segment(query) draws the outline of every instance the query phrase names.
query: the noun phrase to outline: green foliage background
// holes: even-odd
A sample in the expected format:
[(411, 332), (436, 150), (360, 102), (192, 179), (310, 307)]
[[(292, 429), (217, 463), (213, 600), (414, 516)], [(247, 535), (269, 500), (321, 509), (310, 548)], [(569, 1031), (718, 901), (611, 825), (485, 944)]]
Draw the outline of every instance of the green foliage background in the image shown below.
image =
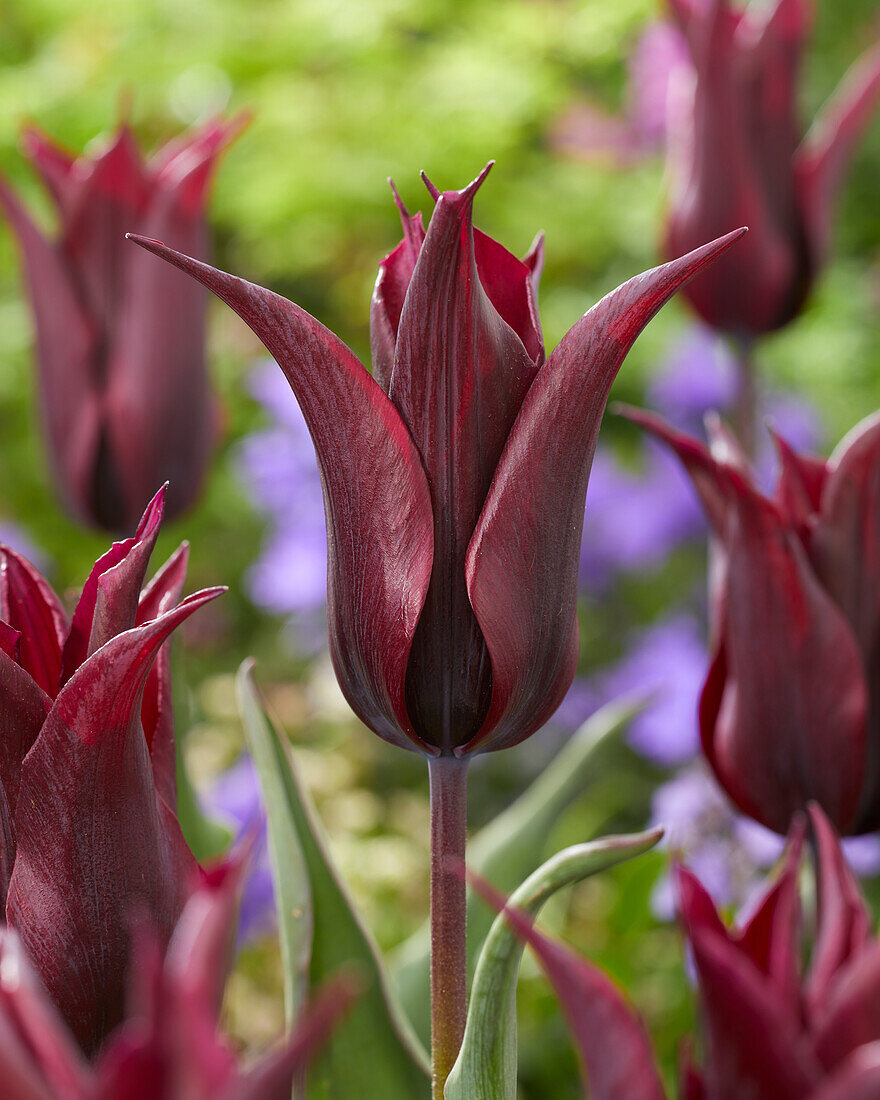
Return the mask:
[[(315, 314), (366, 359), (368, 302), (378, 259), (398, 241), (399, 227), (384, 178), (393, 175), (409, 207), (429, 207), (417, 173), (422, 168), (442, 187), (461, 187), (492, 157), (499, 161), (477, 204), (480, 226), (520, 253), (540, 227), (547, 232), (547, 265), (540, 301), (549, 348), (600, 295), (655, 261), (663, 207), (663, 164), (651, 158), (626, 170), (560, 157), (547, 138), (561, 111), (584, 98), (617, 109), (625, 94), (625, 58), (647, 20), (661, 14), (650, 0), (216, 0), (0, 0), (0, 168), (49, 220), (50, 208), (16, 146), (20, 123), (30, 118), (76, 150), (114, 123), (121, 97), (130, 96), (135, 128), (149, 146), (215, 109), (252, 108), (254, 123), (229, 152), (219, 173), (212, 209), (218, 265), (275, 288)], [(232, 586), (221, 610), (186, 647), (193, 706), (189, 756), (200, 782), (234, 758), (241, 740), (231, 706), (231, 678), (241, 658), (253, 653), (278, 709), (299, 744), (339, 857), (383, 947), (390, 947), (420, 922), (426, 906), (426, 808), (421, 762), (387, 749), (348, 718), (329, 688), (326, 671), (294, 663), (282, 645), (279, 622), (257, 613), (247, 600), (242, 575), (260, 549), (261, 525), (233, 471), (234, 442), (261, 420), (242, 383), (260, 348), (234, 316), (212, 301), (211, 360), (226, 416), (226, 431), (202, 506), (164, 533), (160, 553), (186, 536), (194, 545), (190, 587), (222, 582)], [(880, 373), (880, 123), (874, 123), (840, 202), (836, 255), (802, 320), (760, 348), (764, 377), (800, 389), (819, 405), (831, 441), (878, 404)], [(693, 1015), (677, 932), (652, 920), (646, 900), (664, 858), (652, 854), (587, 884), (550, 912), (547, 922), (620, 979), (646, 1016), (668, 1074), (674, 1073), (676, 1042)], [(0, 517), (20, 524), (44, 552), (59, 591), (79, 585), (106, 542), (67, 521), (49, 485), (37, 424), (29, 319), (11, 237), (0, 230)], [(578, 1095), (575, 1065), (560, 1017), (542, 981), (527, 965), (522, 986), (522, 1095), (563, 1099)], [(703, 562), (687, 555), (650, 582), (634, 579), (602, 601), (586, 599), (583, 620), (585, 670), (617, 655), (627, 625), (660, 615)], [(876, 0), (820, 0), (814, 40), (805, 63), (804, 118), (822, 102), (848, 64), (880, 31)], [(640, 828), (658, 775), (621, 749), (603, 781), (548, 840), (548, 850), (607, 829)], [(281, 1020), (275, 954), (271, 945), (245, 952), (230, 992), (229, 1024), (242, 1039), (264, 1039)], [(472, 819), (478, 825), (493, 815), (541, 764), (542, 741), (529, 750), (482, 762), (473, 778)], [(681, 305), (664, 311), (639, 341), (615, 389), (616, 396), (637, 401), (655, 362), (687, 320)], [(632, 433), (609, 420), (603, 432), (632, 446)]]

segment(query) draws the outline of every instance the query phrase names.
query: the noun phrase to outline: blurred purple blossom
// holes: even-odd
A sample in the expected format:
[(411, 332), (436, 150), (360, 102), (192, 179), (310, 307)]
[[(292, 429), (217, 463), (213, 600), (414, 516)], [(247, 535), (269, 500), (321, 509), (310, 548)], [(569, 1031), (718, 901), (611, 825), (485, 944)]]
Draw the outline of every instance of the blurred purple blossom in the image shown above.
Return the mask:
[[(699, 759), (656, 789), (652, 803), (651, 825), (661, 825), (665, 828), (664, 846), (687, 864), (700, 879), (719, 906), (738, 912), (746, 909), (765, 885), (764, 871), (778, 859), (784, 848), (784, 838), (737, 813), (703, 762)], [(880, 836), (870, 835), (843, 840), (844, 853), (858, 875), (871, 876), (880, 873)], [(655, 886), (651, 908), (660, 920), (675, 920), (675, 904), (670, 876), (665, 873)]]
[(248, 573), (247, 584), (252, 598), (258, 606), (290, 617), (289, 637), (293, 648), (312, 653), (323, 644), (326, 633), (325, 607), (327, 558), (322, 491), (312, 443), (297, 403), (292, 399), (287, 382), (271, 362), (254, 370), (249, 381), (252, 394), (271, 417), (272, 425), (247, 437), (240, 446), (238, 468), (256, 504), (270, 519), (270, 534), (260, 557)]
[(581, 101), (568, 108), (554, 126), (550, 141), (557, 150), (580, 157), (608, 159), (618, 166), (624, 166), (662, 149), (666, 139), (668, 90), (675, 70), (688, 61), (689, 55), (682, 35), (668, 22), (653, 22), (646, 27), (629, 56), (626, 106), (620, 114), (609, 113), (593, 102)]
[(254, 829), (258, 830), (251, 859), (251, 868), (243, 885), (237, 939), (238, 945), (242, 946), (272, 931), (276, 922), (274, 890), (268, 854), (266, 816), (262, 803), (258, 778), (251, 758), (244, 754), (233, 766), (220, 775), (199, 799), (206, 816), (225, 824), (234, 834), (233, 844)]

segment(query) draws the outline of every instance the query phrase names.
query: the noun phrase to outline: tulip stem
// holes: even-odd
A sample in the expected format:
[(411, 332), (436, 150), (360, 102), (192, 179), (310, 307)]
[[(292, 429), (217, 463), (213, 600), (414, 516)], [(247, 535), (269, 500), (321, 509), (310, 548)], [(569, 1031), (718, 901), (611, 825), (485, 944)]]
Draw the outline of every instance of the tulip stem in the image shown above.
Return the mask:
[(753, 353), (753, 340), (748, 337), (734, 337), (733, 342), (736, 374), (734, 403), (732, 413), (734, 431), (746, 456), (751, 460), (755, 457), (757, 441), (758, 398)]
[(432, 1100), (442, 1100), (446, 1080), (456, 1060), (464, 1032), (467, 1011), (466, 906), (466, 887), (463, 875), (465, 855), (467, 799), (467, 761), (452, 757), (442, 756), (429, 759), (431, 837), (430, 886)]

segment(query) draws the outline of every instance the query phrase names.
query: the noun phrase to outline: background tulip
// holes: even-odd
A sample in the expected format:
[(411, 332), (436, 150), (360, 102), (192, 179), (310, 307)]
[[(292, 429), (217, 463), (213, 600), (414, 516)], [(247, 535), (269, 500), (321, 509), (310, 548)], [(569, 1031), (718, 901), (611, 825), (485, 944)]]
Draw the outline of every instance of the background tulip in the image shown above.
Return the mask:
[(711, 573), (712, 657), (699, 705), (702, 749), (725, 790), (742, 811), (778, 832), (785, 832), (793, 813), (815, 799), (841, 832), (862, 833), (880, 826), (880, 733), (877, 729), (876, 668), (878, 657), (878, 480), (880, 476), (880, 418), (875, 414), (853, 429), (828, 460), (800, 455), (779, 438), (780, 472), (774, 497), (760, 493), (733, 439), (716, 424), (709, 447), (670, 428), (653, 415), (629, 409), (628, 415), (673, 449), (690, 475), (710, 522), (715, 550)]
[(231, 121), (216, 120), (162, 147), (145, 161), (127, 124), (99, 151), (74, 157), (32, 126), (23, 131), (23, 146), (56, 206), (61, 228), (57, 241), (46, 239), (7, 184), (0, 179), (0, 206), (18, 241), (34, 319), (44, 424), (52, 472), (63, 500), (79, 520), (116, 532), (132, 529), (156, 485), (169, 480), (168, 509), (172, 517), (193, 503), (200, 489), (214, 436), (215, 418), (206, 372), (203, 294), (184, 278), (157, 278), (155, 268), (125, 246), (124, 232), (132, 227), (167, 238), (186, 250), (203, 256), (207, 248), (205, 204), (217, 158), (245, 122), (243, 115)]
[(198, 870), (175, 816), (173, 723), (167, 653), (159, 656), (166, 638), (184, 619), (223, 590), (206, 590), (179, 602), (186, 562), (185, 549), (176, 553), (142, 592), (144, 577), (162, 517), (164, 489), (153, 499), (134, 537), (115, 544), (94, 567), (69, 623), (58, 599), (33, 566), (10, 550), (3, 550), (0, 571), (0, 637), (0, 714), (3, 728), (0, 803), (2, 887), (8, 924), (16, 929), (42, 981), (84, 1051), (94, 1053), (122, 1015), (132, 916), (137, 912), (149, 917), (162, 943), (167, 942)]
[(136, 926), (136, 944), (128, 980), (128, 1002), (124, 1021), (110, 1036), (93, 1066), (84, 1059), (53, 1003), (48, 999), (15, 931), (5, 928), (0, 933), (0, 1069), (6, 1100), (133, 1100), (289, 1100), (293, 1080), (324, 1041), (352, 999), (353, 987), (343, 980), (324, 990), (304, 1013), (297, 1027), (282, 1045), (246, 1068), (239, 1065), (231, 1046), (218, 1031), (220, 997), (228, 975), (230, 943), (234, 940), (236, 893), (242, 865), (234, 861), (212, 869), (202, 879), (182, 911), (166, 951), (156, 939), (156, 929), (148, 923)]

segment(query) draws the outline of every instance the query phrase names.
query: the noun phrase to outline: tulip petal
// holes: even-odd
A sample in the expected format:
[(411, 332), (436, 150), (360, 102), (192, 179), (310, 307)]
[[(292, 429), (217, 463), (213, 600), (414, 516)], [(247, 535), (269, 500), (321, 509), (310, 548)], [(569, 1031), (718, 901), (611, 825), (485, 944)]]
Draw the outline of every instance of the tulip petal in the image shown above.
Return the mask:
[(222, 590), (213, 589), (194, 595), (157, 619), (111, 639), (83, 663), (60, 692), (24, 765), (16, 815), (17, 853), (7, 903), (7, 920), (16, 930), (83, 1050), (92, 1054), (123, 1015), (125, 975), (129, 954), (127, 923), (138, 909), (148, 914), (162, 940), (168, 941), (196, 866), (176, 819), (158, 797), (139, 718), (143, 690), (155, 653), (177, 625)]
[(0, 177), (0, 207), (17, 239), (34, 316), (42, 407), (56, 480), (62, 485), (73, 509), (81, 516), (89, 515), (93, 493), (93, 469), (100, 438), (99, 399), (94, 377), (94, 361), (100, 345), (99, 335), (75, 289), (73, 277), (59, 249), (44, 237), (27, 214), (6, 182)]
[(808, 228), (815, 264), (822, 260), (826, 251), (830, 234), (831, 207), (859, 140), (871, 119), (880, 100), (880, 42), (861, 56), (850, 68), (831, 98), (820, 112), (798, 150), (795, 162), (796, 183), (804, 219)]
[[(434, 504), (434, 550), (431, 583), (413, 643), (407, 671), (407, 704), (416, 730), (447, 753), (471, 739), (479, 727), (489, 703), (491, 674), (485, 648), (465, 587), (464, 566), (467, 547), (508, 434), (537, 368), (519, 337), (493, 306), (478, 274), (472, 216), (473, 199), (489, 168), (466, 188), (439, 196), (409, 285), (398, 332), (389, 394), (421, 454)], [(521, 268), (521, 287), (530, 286), (528, 268), (492, 241), (482, 246), (495, 287), (508, 273), (501, 252)]]
[(389, 388), (394, 361), (394, 351), (405, 297), (425, 235), (421, 212), (412, 217), (403, 203), (393, 183), (389, 180), (402, 223), (404, 236), (400, 244), (381, 261), (370, 305), (370, 325), (373, 377), (387, 394)]
[[(4, 926), (0, 931), (0, 1019), (4, 1026), (0, 1034), (0, 1067), (5, 1099), (18, 1100), (18, 1094), (5, 1092), (10, 1084), (4, 1057), (9, 1057), (12, 1041), (19, 1045), (15, 1060), (23, 1082), (22, 1099), (33, 1096), (55, 1100), (84, 1100), (91, 1095), (91, 1076), (88, 1065), (74, 1043), (55, 1006), (48, 997), (27, 956), (20, 938), (13, 929)], [(27, 1091), (35, 1088), (38, 1079), (45, 1082), (45, 1091)], [(25, 1068), (25, 1060), (29, 1056), (33, 1069), (29, 1074)], [(38, 1065), (39, 1077), (35, 1080)]]
[(804, 1100), (820, 1076), (819, 1066), (808, 1044), (799, 1036), (799, 1020), (792, 1017), (766, 978), (737, 946), (705, 929), (697, 927), (690, 935), (707, 1032), (708, 1054), (706, 1076), (707, 1094), (715, 1100), (738, 1100), (748, 1095), (784, 1100)]
[[(141, 721), (148, 746), (158, 793), (172, 810), (176, 809), (177, 799), (173, 701), (170, 645), (162, 646), (147, 679), (141, 711)], [(181, 600), (188, 561), (189, 546), (184, 542), (156, 574), (141, 594), (138, 607), (136, 624), (140, 625), (158, 616)]]
[(656, 1067), (650, 1041), (641, 1022), (616, 985), (598, 968), (589, 963), (565, 945), (555, 941), (534, 928), (530, 915), (507, 904), (503, 896), (481, 877), (472, 875), (469, 880), (474, 889), (508, 921), (518, 938), (532, 949), (553, 988), (578, 1049), (584, 1069), (590, 1097), (595, 1100), (663, 1100), (665, 1095)]
[(46, 694), (53, 698), (59, 689), (62, 661), (62, 651), (69, 628), (65, 611), (54, 592), (36, 568), (22, 556), (4, 545), (0, 550), (0, 619), (20, 633), (18, 661)]
[(430, 493), (419, 454), (397, 410), (347, 347), (314, 319), (286, 299), (168, 249), (160, 243), (132, 236), (133, 241), (192, 275), (228, 303), (257, 334), (282, 367), (299, 402), (316, 447), (324, 487), (329, 549), (328, 595), (331, 653), (339, 682), (352, 708), (371, 729), (393, 744), (432, 751), (414, 732), (406, 710), (404, 680), (412, 641), (430, 579), (433, 551), (433, 522)]
[(738, 807), (776, 832), (786, 833), (793, 814), (814, 798), (843, 830), (853, 823), (861, 791), (866, 739), (867, 695), (860, 653), (851, 628), (815, 577), (799, 539), (791, 532), (775, 505), (729, 471), (734, 492), (724, 545), (726, 564), (723, 616), (719, 631), (727, 677), (713, 729), (703, 728), (704, 741), (711, 742), (710, 758), (718, 778)]
[(845, 860), (839, 840), (826, 816), (818, 805), (810, 805), (809, 810), (817, 856), (817, 929), (806, 986), (807, 1007), (813, 1017), (822, 1011), (839, 971), (853, 959), (861, 956), (871, 940), (871, 917), (855, 877)]
[(771, 429), (771, 434), (779, 456), (780, 468), (775, 497), (778, 504), (792, 525), (805, 532), (811, 520), (820, 510), (823, 490), (828, 474), (828, 464), (824, 459), (798, 454), (784, 438)]
[(468, 549), (466, 564), (467, 590), (490, 655), (492, 674), (491, 706), (482, 727), (463, 751), (500, 748), (518, 743), (543, 724), (558, 706), (573, 677), (577, 652), (577, 570), (587, 484), (599, 427), (611, 385), (631, 345), (656, 312), (680, 287), (746, 232), (742, 229), (673, 262), (636, 277), (607, 296), (578, 322), (543, 365), (528, 393), (509, 436)]
[(540, 281), (543, 272), (545, 257), (545, 235), (542, 230), (535, 237), (527, 253), (523, 258), (523, 263), (529, 269), (534, 297), (537, 298)]
[(813, 1044), (818, 1058), (827, 1070), (833, 1069), (858, 1048), (868, 1043), (880, 1041), (880, 942), (873, 940), (838, 971), (822, 1002), (816, 1006), (816, 1013), (813, 1020)]
[(60, 146), (34, 125), (26, 125), (21, 134), (21, 141), (24, 152), (38, 172), (43, 182), (62, 214), (69, 200), (71, 190), (75, 185), (73, 177), (76, 160), (74, 156)]
[(15, 858), (15, 814), (19, 796), (22, 762), (39, 734), (51, 705), (51, 700), (25, 670), (12, 657), (0, 651), (0, 907), (5, 907), (6, 896)]
[(69, 634), (63, 650), (61, 684), (65, 684), (87, 658), (112, 637), (132, 628), (136, 623), (139, 598), (149, 560), (157, 538), (164, 511), (165, 486), (149, 502), (134, 536), (114, 544), (96, 563), (86, 581), (73, 615)]
[(875, 1100), (880, 1093), (880, 1043), (872, 1043), (858, 1049), (821, 1084), (810, 1096), (810, 1100)]

